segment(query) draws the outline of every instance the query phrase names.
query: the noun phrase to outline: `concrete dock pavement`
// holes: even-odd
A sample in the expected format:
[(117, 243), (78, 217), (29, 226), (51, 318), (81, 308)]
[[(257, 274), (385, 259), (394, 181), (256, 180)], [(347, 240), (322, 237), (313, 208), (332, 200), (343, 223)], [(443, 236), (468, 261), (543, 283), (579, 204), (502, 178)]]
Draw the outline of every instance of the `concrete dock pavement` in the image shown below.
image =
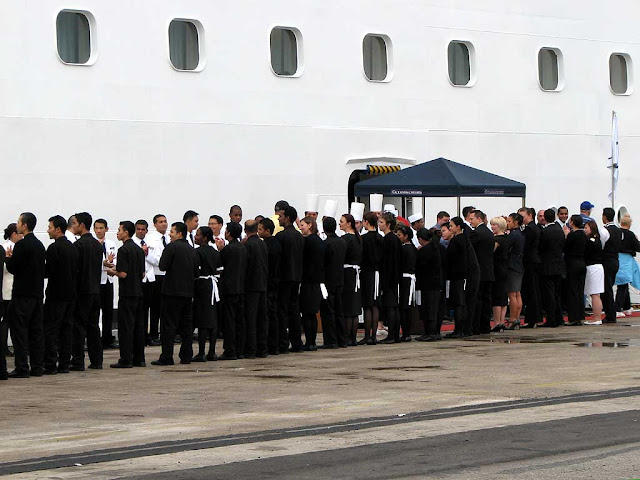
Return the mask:
[[(633, 445), (639, 444), (636, 410), (640, 410), (640, 318), (628, 318), (614, 325), (524, 330), (428, 344), (416, 342), (397, 345), (373, 346), (277, 356), (264, 359), (117, 370), (89, 371), (46, 377), (0, 382), (0, 427), (5, 434), (0, 440), (0, 474), (15, 478), (122, 478), (148, 475), (152, 478), (243, 478), (254, 467), (265, 471), (265, 478), (290, 478), (271, 464), (260, 466), (250, 463), (283, 456), (299, 478), (309, 478), (299, 464), (307, 458), (318, 467), (316, 478), (368, 478), (384, 478), (384, 458), (372, 462), (351, 475), (338, 467), (359, 448), (398, 450), (402, 462), (416, 464), (404, 474), (425, 478), (430, 466), (419, 460), (419, 450), (467, 436), (479, 441), (481, 429), (498, 445), (504, 445), (513, 431), (514, 449), (528, 459), (523, 443), (528, 434), (542, 436), (545, 431), (565, 431), (571, 424), (578, 439), (617, 425), (618, 436), (599, 434), (585, 447), (601, 453), (631, 462)], [(480, 451), (447, 474), (453, 478), (477, 464), (477, 475), (495, 471), (498, 456)], [(565, 461), (576, 462), (581, 450), (557, 434), (534, 457), (543, 462), (545, 455), (574, 455)], [(105, 365), (118, 359), (118, 351), (105, 351)], [(159, 354), (159, 347), (147, 348), (147, 364)], [(579, 425), (590, 425), (590, 431), (581, 434)], [(504, 461), (519, 462), (514, 454)], [(197, 471), (184, 472), (186, 464)], [(337, 470), (326, 467), (335, 462)]]

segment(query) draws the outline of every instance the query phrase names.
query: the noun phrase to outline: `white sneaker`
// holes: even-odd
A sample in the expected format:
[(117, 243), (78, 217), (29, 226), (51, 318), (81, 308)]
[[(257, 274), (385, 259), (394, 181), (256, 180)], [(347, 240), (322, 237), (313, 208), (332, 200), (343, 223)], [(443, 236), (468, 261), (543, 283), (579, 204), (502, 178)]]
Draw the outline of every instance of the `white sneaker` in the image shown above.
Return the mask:
[(386, 330), (382, 330), (378, 329), (376, 332), (377, 335), (383, 335), (387, 333), (387, 331)]
[(616, 312), (616, 317), (619, 318), (624, 318), (626, 316), (624, 312)]
[(623, 313), (627, 316), (632, 316), (634, 312), (634, 309), (628, 309), (630, 310), (625, 310)]
[(599, 320), (595, 321), (584, 321), (583, 324), (586, 325), (602, 325), (602, 320)]

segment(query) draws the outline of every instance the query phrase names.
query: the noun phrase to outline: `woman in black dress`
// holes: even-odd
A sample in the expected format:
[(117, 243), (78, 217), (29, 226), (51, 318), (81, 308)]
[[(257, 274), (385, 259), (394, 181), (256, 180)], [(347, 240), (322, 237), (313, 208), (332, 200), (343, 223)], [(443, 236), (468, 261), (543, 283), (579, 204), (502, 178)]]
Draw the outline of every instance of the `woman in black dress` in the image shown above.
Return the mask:
[(388, 331), (387, 337), (380, 342), (385, 344), (400, 343), (399, 330), (399, 316), (398, 307), (399, 303), (398, 294), (400, 280), (402, 279), (402, 273), (400, 267), (402, 260), (402, 245), (398, 237), (392, 232), (395, 230), (396, 222), (395, 216), (390, 212), (386, 212), (378, 218), (378, 226), (381, 232), (384, 236), (383, 240), (382, 257), (380, 265), (380, 277), (381, 303), (387, 323)]
[(401, 223), (396, 229), (396, 233), (402, 244), (402, 256), (401, 265), (402, 277), (399, 287), (399, 299), (400, 321), (402, 332), (401, 342), (407, 342), (411, 341), (411, 315), (415, 302), (416, 281), (415, 272), (417, 254), (417, 250), (412, 241), (413, 235), (412, 229)]
[(440, 297), (442, 272), (439, 240), (434, 233), (424, 228), (417, 231), (417, 235), (420, 246), (417, 253), (416, 266), (416, 287), (421, 293), (420, 317), (424, 325), (424, 335), (416, 338), (419, 341), (436, 341), (441, 339), (438, 323), (438, 312)]
[(442, 236), (449, 244), (447, 248), (447, 277), (449, 280), (449, 299), (454, 309), (454, 318), (455, 324), (453, 333), (447, 336), (447, 338), (456, 338), (465, 336), (464, 332), (467, 313), (465, 293), (465, 284), (468, 273), (468, 261), (466, 240), (462, 228), (463, 221), (460, 217), (453, 217), (449, 223), (446, 223), (441, 226)]
[(525, 238), (520, 228), (524, 219), (519, 213), (511, 213), (507, 219), (507, 226), (510, 231), (505, 242), (505, 245), (508, 251), (507, 266), (507, 289), (509, 301), (509, 310), (510, 316), (508, 324), (505, 324), (505, 328), (512, 330), (519, 330), (520, 326), (520, 315), (523, 305), (521, 293), (522, 281), (524, 272), (523, 257)]
[(360, 266), (362, 259), (362, 240), (359, 233), (356, 228), (355, 221), (352, 215), (346, 214), (340, 218), (340, 228), (345, 234), (341, 237), (347, 245), (345, 257), (343, 294), (342, 295), (345, 336), (348, 346), (357, 346), (356, 339), (359, 320), (359, 316), (362, 311), (362, 306), (359, 274), (360, 276)]
[(380, 294), (379, 281), (379, 275), (383, 238), (377, 231), (377, 215), (369, 211), (363, 218), (363, 225), (366, 233), (362, 235), (362, 245), (363, 249), (360, 275), (361, 285), (361, 295), (364, 317), (364, 338), (357, 343), (360, 345), (376, 345), (376, 334), (379, 318), (379, 298)]
[(507, 284), (507, 279), (508, 269), (507, 265), (509, 253), (506, 244), (506, 220), (502, 217), (495, 217), (490, 220), (491, 229), (494, 234), (494, 240), (495, 244), (494, 251), (494, 273), (495, 281), (492, 287), (492, 302), (494, 322), (493, 332), (499, 332), (505, 329), (505, 323), (506, 311), (508, 303)]
[(310, 216), (306, 216), (300, 222), (300, 229), (304, 239), (302, 280), (300, 288), (299, 303), (305, 336), (304, 351), (317, 351), (316, 341), (318, 325), (317, 316), (323, 296), (321, 285), (325, 282), (324, 267), (325, 245), (318, 235), (316, 220)]
[[(199, 246), (196, 250), (199, 261), (199, 277), (195, 281), (194, 288), (193, 315), (194, 327), (198, 328), (198, 343), (199, 347), (198, 354), (192, 358), (191, 362), (198, 362), (213, 361), (217, 359), (215, 352), (215, 346), (217, 338), (217, 303), (220, 297), (216, 297), (219, 270), (221, 266), (220, 253), (209, 244), (213, 241), (213, 231), (208, 227), (203, 226), (197, 229), (194, 241)], [(205, 358), (206, 341), (209, 340), (209, 351)]]
[(567, 275), (567, 293), (566, 300), (568, 319), (568, 325), (580, 325), (585, 318), (584, 307), (584, 292), (586, 272), (585, 254), (587, 238), (583, 230), (583, 218), (579, 215), (572, 215), (570, 219), (570, 225), (571, 231), (567, 233), (566, 241), (563, 249)]

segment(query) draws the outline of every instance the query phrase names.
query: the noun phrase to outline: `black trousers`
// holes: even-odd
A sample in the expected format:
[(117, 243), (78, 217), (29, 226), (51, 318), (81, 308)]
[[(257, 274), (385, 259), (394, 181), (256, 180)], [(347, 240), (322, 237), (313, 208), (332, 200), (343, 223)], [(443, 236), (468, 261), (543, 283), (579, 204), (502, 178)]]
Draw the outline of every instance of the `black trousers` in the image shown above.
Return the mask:
[(466, 281), (464, 294), (465, 296), (465, 304), (466, 308), (463, 323), (463, 328), (462, 332), (466, 335), (473, 335), (473, 325), (478, 297), (480, 282), (479, 271), (478, 274), (469, 275)]
[(224, 355), (232, 357), (243, 355), (245, 347), (246, 329), (244, 313), (244, 294), (238, 294), (234, 295), (224, 295), (221, 301), (223, 312), (223, 316), (226, 323), (223, 343)]
[(163, 295), (162, 302), (161, 329), (162, 351), (160, 358), (162, 362), (173, 363), (173, 356), (174, 344), (176, 333), (180, 334), (182, 343), (179, 354), (180, 361), (190, 362), (193, 355), (192, 322), (192, 299), (189, 297), (183, 297)]
[(120, 355), (119, 363), (128, 365), (145, 362), (145, 353), (144, 355), (146, 326), (143, 305), (143, 299), (140, 297), (124, 297), (120, 296), (118, 304), (118, 332)]
[(566, 290), (566, 302), (568, 318), (569, 322), (583, 321), (585, 317), (584, 306), (584, 291), (586, 272), (586, 268), (584, 261), (580, 262), (576, 262), (570, 260), (566, 262), (567, 273)]
[(267, 290), (266, 297), (268, 324), (268, 350), (269, 354), (275, 354), (279, 353), (279, 327), (278, 304), (278, 289)]
[(42, 298), (14, 296), (11, 302), (9, 317), (11, 333), (15, 355), (15, 369), (17, 373), (30, 373), (29, 362), (32, 370), (42, 372), (44, 364), (44, 341), (43, 318), (43, 307)]
[(153, 292), (155, 285), (155, 281), (153, 282), (144, 282), (142, 285), (143, 294), (141, 307), (142, 311), (141, 313), (143, 321), (145, 336), (147, 343), (152, 338), (157, 338), (157, 330), (155, 336), (155, 337), (151, 334), (150, 325), (150, 312), (152, 307), (153, 299)]
[[(338, 323), (341, 327), (340, 331), (344, 331), (342, 316), (342, 286), (338, 286), (328, 290), (328, 298), (321, 301), (320, 308), (320, 313), (322, 321), (323, 333), (323, 341), (324, 345), (333, 345), (346, 344), (346, 337), (338, 338)], [(376, 324), (373, 328), (377, 328)]]
[(450, 280), (449, 295), (449, 300), (454, 309), (454, 318), (455, 324), (454, 329), (454, 333), (461, 334), (465, 332), (466, 314), (466, 310), (465, 281), (464, 279), (458, 279), (456, 280)]
[(76, 302), (73, 334), (72, 351), (72, 358), (71, 362), (73, 366), (84, 367), (84, 344), (86, 338), (89, 359), (91, 364), (96, 365), (102, 365), (103, 359), (103, 352), (99, 325), (100, 303), (100, 298), (98, 294), (93, 295), (79, 295)]
[(157, 339), (159, 335), (160, 329), (161, 306), (162, 298), (161, 292), (164, 279), (164, 275), (156, 275), (155, 282), (151, 282), (153, 286), (152, 290), (152, 294), (150, 310), (149, 331), (149, 336), (153, 339)]
[(280, 351), (288, 350), (290, 342), (292, 350), (302, 350), (301, 327), (301, 320), (299, 310), (299, 294), (300, 282), (284, 281), (279, 283), (279, 290), (278, 294), (280, 322), (279, 329), (279, 347)]
[(539, 265), (537, 264), (526, 264), (524, 267), (524, 271), (522, 283), (521, 295), (522, 297), (525, 321), (529, 325), (538, 323), (542, 320), (540, 306)]
[(606, 315), (606, 322), (616, 322), (616, 313), (615, 302), (613, 294), (613, 287), (615, 283), (615, 278), (619, 268), (619, 262), (617, 258), (607, 258), (602, 261), (604, 271), (604, 292), (601, 296), (602, 298), (603, 308)]
[(562, 288), (562, 275), (546, 275), (541, 277), (541, 293), (542, 305), (547, 315), (547, 319), (546, 323), (551, 326), (557, 326), (563, 324), (561, 300)]
[(52, 300), (47, 299), (44, 305), (44, 368), (47, 370), (55, 370), (58, 366), (65, 367), (69, 365), (71, 357), (73, 327), (74, 301)]
[(244, 305), (246, 333), (244, 351), (244, 355), (250, 357), (259, 354), (266, 354), (268, 349), (268, 322), (266, 296), (266, 292), (247, 292), (244, 296)]
[(114, 290), (113, 283), (107, 281), (106, 283), (100, 285), (100, 305), (102, 313), (102, 341), (103, 347), (111, 346), (114, 342), (114, 337), (112, 333), (113, 327), (113, 312)]
[(476, 306), (474, 314), (473, 329), (473, 334), (487, 334), (491, 332), (491, 325), (490, 325), (492, 313), (492, 292), (493, 282), (489, 281), (480, 281), (479, 286)]
[(438, 290), (421, 290), (421, 304), (419, 308), (420, 316), (424, 326), (424, 334), (427, 335), (434, 336), (440, 334), (440, 331), (438, 327), (438, 312), (440, 301), (441, 292)]
[(629, 284), (625, 284), (621, 285), (618, 285), (615, 297), (616, 310), (619, 311), (627, 310), (631, 309), (630, 297), (629, 290)]
[(7, 371), (6, 355), (7, 351), (8, 335), (8, 314), (7, 316), (10, 301), (2, 301), (0, 304), (0, 377), (6, 377)]

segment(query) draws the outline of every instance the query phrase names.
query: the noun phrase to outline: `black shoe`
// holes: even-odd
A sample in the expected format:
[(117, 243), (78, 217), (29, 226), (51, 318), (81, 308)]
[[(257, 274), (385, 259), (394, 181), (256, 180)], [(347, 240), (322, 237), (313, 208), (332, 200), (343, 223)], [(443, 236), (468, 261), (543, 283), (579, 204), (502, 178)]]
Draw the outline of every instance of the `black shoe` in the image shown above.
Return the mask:
[(429, 335), (422, 341), (427, 342), (433, 342), (441, 340), (437, 335)]
[(537, 324), (535, 323), (526, 323), (526, 324), (521, 326), (520, 328), (523, 329), (533, 329), (537, 328)]
[(290, 352), (291, 351), (287, 348), (288, 349), (280, 349), (279, 352), (281, 354), (289, 354)]
[(566, 323), (566, 326), (581, 326), (583, 325), (582, 321), (572, 321), (574, 322), (570, 322)]
[(185, 360), (181, 359), (180, 362), (180, 364), (186, 365), (191, 364), (191, 360)]
[(267, 358), (268, 356), (268, 354), (266, 353), (258, 353), (257, 355), (256, 353), (256, 358)]
[(339, 344), (339, 348), (347, 348), (348, 346), (348, 344)]
[(181, 336), (180, 335), (176, 335), (174, 342), (176, 344), (181, 344), (182, 342)]
[(101, 364), (91, 364), (87, 367), (90, 369), (97, 370), (101, 370), (103, 369), (103, 365)]
[(556, 328), (560, 325), (553, 323), (551, 323), (547, 321), (547, 322), (544, 323), (540, 325), (538, 325), (538, 328)]
[(151, 362), (151, 365), (158, 366), (170, 366), (174, 365), (174, 362), (172, 361), (166, 361), (158, 359)]
[(45, 372), (41, 369), (31, 369), (30, 374), (30, 376), (35, 377), (42, 377), (44, 373)]
[(302, 347), (298, 347), (300, 348), (291, 348), (290, 351), (292, 353), (303, 353), (304, 351)]
[(457, 339), (464, 338), (465, 336), (465, 334), (461, 332), (455, 332), (455, 331), (450, 334), (447, 335), (443, 338), (448, 339)]
[(222, 354), (224, 355), (219, 356), (218, 359), (220, 361), (231, 360), (235, 360), (239, 359), (235, 356), (229, 356)]
[(55, 375), (59, 373), (60, 372), (56, 369), (45, 369), (43, 372), (44, 375)]
[(194, 362), (199, 363), (206, 362), (207, 359), (206, 358), (204, 354), (200, 354), (192, 357), (191, 361)]
[(521, 325), (520, 324), (519, 322), (514, 322), (514, 323), (507, 327), (506, 326), (506, 330), (520, 330)]
[(337, 349), (340, 347), (336, 344), (328, 344), (326, 345), (322, 345), (317, 348), (321, 349)]
[(73, 365), (69, 367), (70, 372), (71, 371), (81, 372), (85, 371), (85, 367), (82, 365)]
[(110, 342), (112, 343), (104, 344), (103, 345), (103, 350), (108, 350), (117, 349), (119, 348), (119, 344), (116, 343), (118, 342)]
[(245, 359), (254, 359), (257, 357), (253, 354), (246, 354), (242, 357)]
[(238, 360), (246, 358), (243, 356), (245, 355), (237, 355), (237, 358)]
[(278, 355), (281, 353), (277, 350), (269, 350), (268, 353), (268, 355), (273, 356)]
[(70, 368), (67, 366), (60, 366), (57, 368), (57, 372), (61, 374), (66, 374), (70, 373)]
[(381, 344), (391, 344), (400, 343), (399, 340), (397, 340), (389, 336), (386, 337), (386, 338), (378, 342)]
[(401, 338), (401, 342), (411, 342), (412, 338), (411, 336), (405, 336)]
[(112, 364), (110, 364), (110, 368), (119, 369), (132, 368), (132, 364), (127, 364), (119, 362)]
[(370, 345), (370, 338), (368, 337), (364, 337), (364, 338), (357, 342), (357, 345)]
[[(617, 320), (603, 320), (603, 324), (614, 324), (618, 323)], [(569, 325), (571, 326), (571, 324), (566, 324)]]
[(29, 372), (23, 372), (25, 373), (18, 372), (15, 370), (11, 371), (13, 372), (8, 373), (8, 378), (29, 378), (30, 376)]
[(504, 324), (496, 324), (491, 330), (491, 332), (495, 333), (499, 333), (504, 331), (506, 327), (505, 326)]
[(161, 346), (162, 344), (162, 342), (157, 338), (152, 338), (150, 342), (150, 346)]
[(206, 360), (209, 361), (216, 361), (218, 360), (218, 356), (214, 353), (210, 353), (206, 356)]
[(133, 367), (137, 367), (142, 368), (146, 367), (146, 362), (142, 361), (143, 362), (133, 362), (132, 365)]
[(314, 344), (312, 345), (305, 345), (303, 348), (304, 351), (311, 351), (311, 352), (319, 350), (318, 349), (318, 347)]

